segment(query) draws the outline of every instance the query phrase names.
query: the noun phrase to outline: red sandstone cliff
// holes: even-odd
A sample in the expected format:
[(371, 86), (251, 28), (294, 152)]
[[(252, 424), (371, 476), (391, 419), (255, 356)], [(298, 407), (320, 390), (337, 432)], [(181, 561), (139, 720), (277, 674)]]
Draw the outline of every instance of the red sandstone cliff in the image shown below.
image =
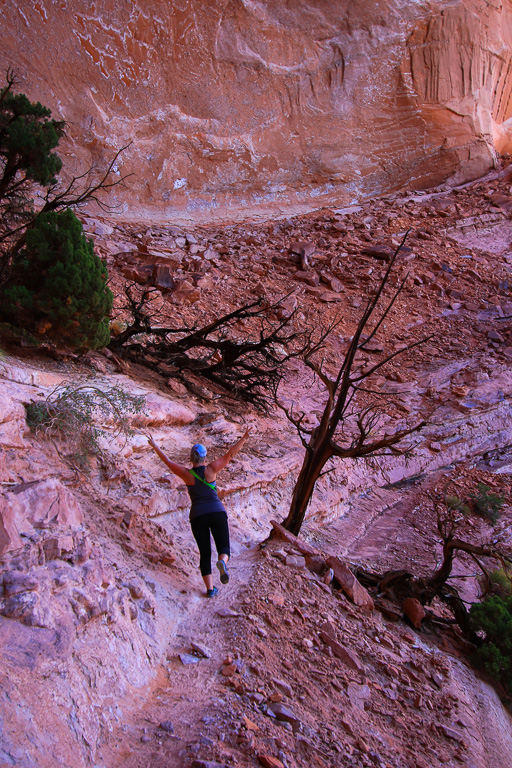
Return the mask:
[(0, 64), (17, 66), (23, 90), (44, 102), (68, 122), (67, 166), (80, 168), (114, 153), (114, 149), (130, 143), (118, 170), (133, 174), (127, 190), (118, 192), (119, 213), (175, 216), (180, 212), (197, 219), (251, 206), (270, 211), (320, 205), (327, 199), (341, 203), (407, 185), (418, 188), (435, 185), (449, 178), (460, 180), (476, 177), (493, 165), (495, 151), (511, 150), (512, 88), (512, 2), (367, 0), (360, 2), (250, 2), (185, 0), (119, 3), (112, 0), (61, 2), (15, 0), (0, 4), (2, 33)]

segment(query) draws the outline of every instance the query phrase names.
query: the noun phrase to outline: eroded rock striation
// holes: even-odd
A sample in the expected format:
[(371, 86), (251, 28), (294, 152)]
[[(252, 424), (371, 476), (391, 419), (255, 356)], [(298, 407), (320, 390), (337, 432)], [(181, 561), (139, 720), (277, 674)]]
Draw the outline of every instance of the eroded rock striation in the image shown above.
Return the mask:
[(201, 218), (247, 210), (248, 206), (270, 212), (318, 206), (327, 200), (344, 203), (402, 187), (423, 188), (445, 182), (473, 179), (493, 166), (495, 151), (506, 152), (512, 148), (512, 3), (477, 0), (422, 2), (395, 0), (289, 3), (272, 0), (263, 3), (223, 1), (212, 4), (186, 0), (178, 4), (162, 2), (119, 4), (109, 0), (97, 2), (52, 3), (44, 0), (29, 4), (18, 1), (0, 5), (3, 40), (0, 63), (17, 67), (23, 91), (51, 106), (54, 114), (68, 121), (67, 167), (78, 169), (113, 156), (114, 150), (127, 145), (115, 169), (118, 174), (133, 173), (126, 189), (115, 190), (120, 213)]

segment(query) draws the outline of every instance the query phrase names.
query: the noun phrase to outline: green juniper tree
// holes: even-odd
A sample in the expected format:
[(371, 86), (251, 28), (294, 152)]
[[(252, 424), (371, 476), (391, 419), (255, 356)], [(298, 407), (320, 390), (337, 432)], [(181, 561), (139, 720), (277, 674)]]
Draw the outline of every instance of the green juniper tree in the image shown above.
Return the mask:
[(37, 212), (34, 203), (34, 193), (57, 182), (56, 177), (62, 167), (62, 161), (52, 150), (56, 148), (64, 132), (64, 123), (51, 119), (51, 111), (39, 103), (32, 103), (25, 95), (13, 93), (15, 79), (13, 71), (8, 71), (5, 86), (0, 92), (0, 282), (5, 281), (12, 258), (27, 226), (32, 222)]
[(502, 683), (508, 694), (512, 696), (512, 596), (490, 596), (482, 603), (476, 603), (472, 605), (470, 613), (473, 627), (479, 634), (481, 638), (481, 644), (476, 653), (476, 659), (491, 677)]
[(13, 259), (10, 282), (4, 288), (4, 309), (20, 327), (31, 328), (36, 332), (80, 351), (104, 347), (110, 341), (108, 316), (112, 308), (112, 294), (106, 285), (107, 275), (106, 267), (94, 253), (92, 241), (84, 236), (81, 224), (71, 210), (61, 212), (52, 212), (41, 214), (27, 233), (24, 247)]
[(10, 68), (6, 75), (6, 84), (0, 91), (0, 319), (38, 336), (42, 336), (80, 351), (103, 347), (109, 342), (108, 315), (112, 306), (112, 295), (106, 285), (107, 276), (106, 267), (94, 253), (92, 242), (86, 239), (80, 222), (70, 209), (93, 199), (105, 208), (97, 194), (125, 181), (125, 176), (110, 182), (110, 174), (118, 157), (119, 151), (105, 170), (99, 172), (94, 168), (66, 183), (58, 179), (63, 163), (54, 150), (64, 134), (65, 124), (51, 118), (50, 110), (39, 103), (32, 103), (25, 95), (15, 93), (16, 77)]

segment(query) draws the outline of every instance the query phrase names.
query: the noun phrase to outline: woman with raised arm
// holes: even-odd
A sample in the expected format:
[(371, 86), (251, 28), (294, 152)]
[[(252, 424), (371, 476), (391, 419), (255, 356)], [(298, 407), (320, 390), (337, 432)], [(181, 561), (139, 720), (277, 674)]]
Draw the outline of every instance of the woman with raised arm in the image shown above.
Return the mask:
[(206, 597), (214, 597), (218, 590), (213, 584), (211, 564), (211, 545), (210, 532), (213, 536), (218, 556), (217, 567), (220, 573), (220, 583), (227, 584), (229, 580), (227, 565), (230, 555), (229, 529), (227, 515), (224, 505), (217, 495), (216, 480), (217, 474), (226, 467), (243, 446), (250, 434), (247, 429), (244, 435), (221, 457), (205, 465), (207, 450), (203, 444), (195, 444), (191, 450), (191, 469), (171, 461), (155, 443), (152, 438), (148, 437), (149, 444), (172, 472), (185, 482), (191, 499), (190, 522), (193, 535), (198, 545), (200, 556), (200, 569), (206, 588)]

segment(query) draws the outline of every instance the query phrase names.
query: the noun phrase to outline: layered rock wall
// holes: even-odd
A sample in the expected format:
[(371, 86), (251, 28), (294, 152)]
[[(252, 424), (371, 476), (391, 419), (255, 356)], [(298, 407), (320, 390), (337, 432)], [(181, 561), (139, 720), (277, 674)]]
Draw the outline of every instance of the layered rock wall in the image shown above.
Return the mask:
[(0, 64), (18, 68), (21, 89), (51, 106), (55, 115), (68, 121), (68, 136), (64, 151), (68, 169), (82, 169), (92, 162), (105, 162), (118, 148), (128, 145), (116, 169), (118, 174), (133, 173), (125, 187), (113, 193), (120, 214), (204, 218), (255, 208), (274, 213), (335, 202), (339, 204), (409, 184), (418, 188), (475, 177), (493, 166), (495, 147), (502, 152), (511, 149), (512, 2), (473, 0), (408, 3), (403, 0), (377, 0), (300, 3), (223, 1), (212, 4), (195, 0), (123, 4), (115, 1), (60, 3), (38, 0), (29, 4), (19, 1), (0, 5), (3, 36)]

